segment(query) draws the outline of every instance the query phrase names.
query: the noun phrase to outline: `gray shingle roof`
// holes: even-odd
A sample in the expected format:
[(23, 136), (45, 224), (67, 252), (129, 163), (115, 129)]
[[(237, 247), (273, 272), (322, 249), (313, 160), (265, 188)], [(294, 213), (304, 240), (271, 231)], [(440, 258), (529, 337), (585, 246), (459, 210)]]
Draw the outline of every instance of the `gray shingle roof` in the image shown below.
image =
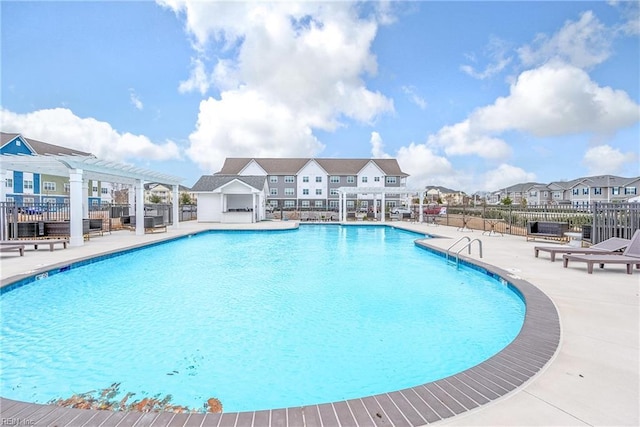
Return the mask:
[(270, 175), (295, 175), (310, 161), (314, 160), (330, 175), (355, 175), (370, 162), (374, 162), (387, 176), (401, 176), (405, 177), (409, 175), (402, 171), (396, 159), (328, 158), (227, 158), (222, 168), (217, 174), (239, 174), (253, 159)]
[(246, 176), (231, 174), (218, 174), (214, 175), (202, 175), (197, 182), (192, 186), (191, 191), (194, 192), (206, 192), (213, 191), (234, 180), (238, 180), (258, 190), (262, 190), (266, 182), (266, 176)]

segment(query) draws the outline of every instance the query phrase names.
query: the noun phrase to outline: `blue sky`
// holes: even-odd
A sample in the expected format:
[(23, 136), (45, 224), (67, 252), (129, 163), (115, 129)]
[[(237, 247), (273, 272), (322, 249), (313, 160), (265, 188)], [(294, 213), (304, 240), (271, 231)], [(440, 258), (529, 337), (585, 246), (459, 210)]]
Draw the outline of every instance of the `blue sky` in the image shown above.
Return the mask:
[(524, 181), (548, 182), (602, 174), (640, 176), (640, 10), (638, 2), (317, 2), (231, 2), (165, 0), (159, 1), (71, 2), (1, 2), (1, 129), (31, 138), (92, 152), (97, 156), (181, 176), (188, 187), (202, 175), (217, 172), (226, 157), (395, 157), (409, 177), (409, 186), (440, 185), (469, 192), (497, 189)]

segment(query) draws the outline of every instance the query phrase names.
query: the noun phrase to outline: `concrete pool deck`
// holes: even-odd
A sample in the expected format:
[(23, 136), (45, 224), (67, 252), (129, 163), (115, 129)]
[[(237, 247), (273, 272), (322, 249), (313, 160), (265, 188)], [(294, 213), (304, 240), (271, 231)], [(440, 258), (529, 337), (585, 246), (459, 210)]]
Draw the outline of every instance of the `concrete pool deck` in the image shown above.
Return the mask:
[[(387, 224), (426, 234), (441, 236), (446, 238), (429, 240), (429, 245), (445, 250), (459, 237), (479, 238), (483, 245), (483, 258), (479, 260), (477, 245), (473, 247), (470, 258), (498, 267), (533, 284), (551, 298), (560, 316), (561, 336), (558, 351), (541, 372), (515, 390), (492, 402), (435, 423), (450, 425), (640, 425), (640, 388), (639, 357), (640, 323), (639, 310), (640, 270), (634, 270), (634, 275), (627, 275), (623, 265), (609, 265), (589, 275), (584, 264), (571, 264), (565, 269), (560, 261), (551, 264), (546, 253), (535, 259), (533, 246), (554, 243), (528, 242), (521, 236), (485, 236), (480, 231), (460, 232), (453, 227), (393, 222)], [(24, 257), (9, 253), (0, 258), (2, 283), (9, 277), (32, 274), (47, 267), (125, 248), (209, 229), (290, 228), (297, 223), (273, 221), (249, 226), (227, 226), (220, 224), (181, 223), (178, 229), (169, 228), (167, 233), (149, 234), (138, 236), (129, 231), (119, 231), (99, 237), (94, 237), (83, 246), (51, 251), (42, 248), (37, 251), (26, 249)], [(24, 425), (28, 421), (34, 421), (29, 425), (37, 425), (36, 412), (14, 412), (12, 400), (1, 399), (3, 424)], [(118, 422), (122, 425), (133, 418), (120, 416), (87, 418), (87, 425), (114, 425)], [(190, 425), (202, 417), (168, 417), (165, 425)], [(159, 425), (162, 417), (150, 414), (135, 425)], [(53, 425), (73, 425), (58, 419)], [(226, 425), (227, 419), (220, 417), (220, 425)], [(288, 425), (301, 425), (291, 418)], [(44, 422), (47, 413), (39, 415)], [(254, 425), (259, 426), (258, 420), (254, 419)]]

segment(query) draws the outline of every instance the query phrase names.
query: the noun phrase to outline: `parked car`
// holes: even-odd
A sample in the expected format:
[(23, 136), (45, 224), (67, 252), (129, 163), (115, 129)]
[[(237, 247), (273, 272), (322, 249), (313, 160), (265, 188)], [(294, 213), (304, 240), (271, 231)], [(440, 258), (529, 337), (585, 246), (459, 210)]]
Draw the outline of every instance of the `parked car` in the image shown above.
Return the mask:
[(411, 210), (409, 208), (405, 207), (393, 207), (390, 211), (390, 213), (396, 215), (398, 214), (409, 215), (411, 214)]

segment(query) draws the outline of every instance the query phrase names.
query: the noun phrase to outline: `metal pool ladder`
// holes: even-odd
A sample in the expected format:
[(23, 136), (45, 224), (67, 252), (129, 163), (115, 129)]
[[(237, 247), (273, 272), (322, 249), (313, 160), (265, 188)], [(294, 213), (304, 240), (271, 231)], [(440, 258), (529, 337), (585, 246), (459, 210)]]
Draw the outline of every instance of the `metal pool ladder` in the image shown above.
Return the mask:
[(452, 247), (453, 248), (459, 243), (465, 240), (468, 242), (459, 248), (455, 254), (456, 270), (459, 266), (459, 256), (460, 252), (466, 248), (468, 249), (468, 253), (471, 254), (471, 246), (474, 242), (478, 241), (479, 253), (479, 257), (482, 258), (482, 242), (480, 239), (476, 238), (472, 240), (467, 236), (463, 236), (451, 245), (447, 250), (446, 255), (446, 260), (448, 264), (450, 257)]

